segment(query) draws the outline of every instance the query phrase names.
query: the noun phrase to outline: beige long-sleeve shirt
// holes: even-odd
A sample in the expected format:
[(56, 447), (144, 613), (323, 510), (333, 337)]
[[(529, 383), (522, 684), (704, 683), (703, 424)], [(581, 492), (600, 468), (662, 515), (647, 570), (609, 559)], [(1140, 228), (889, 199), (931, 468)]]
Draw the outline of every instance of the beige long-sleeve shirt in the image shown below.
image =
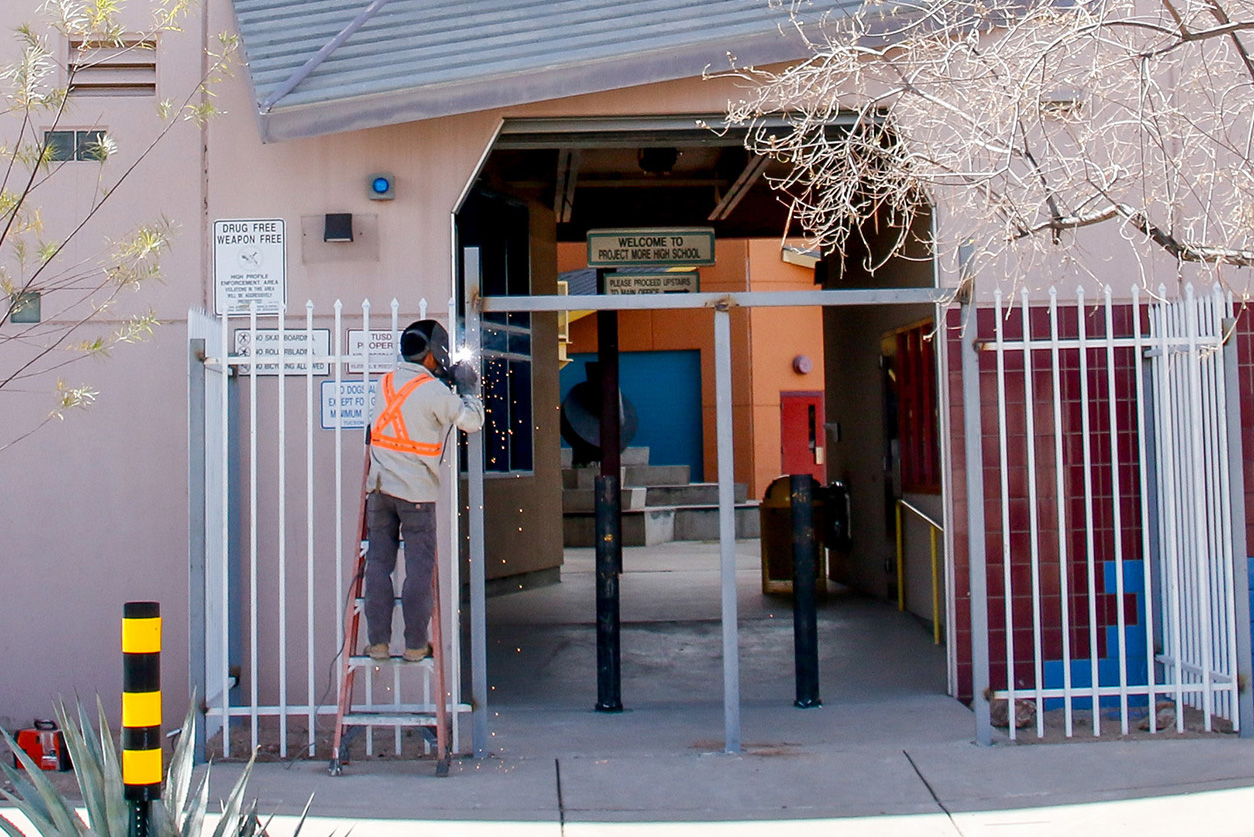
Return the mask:
[[(469, 395), (456, 395), (439, 379), (433, 379), (413, 390), (403, 402), (401, 413), (409, 438), (417, 443), (446, 445), (450, 443), (450, 429), (454, 426), (466, 432), (476, 432), (482, 428), (484, 421), (484, 407), (479, 399)], [(367, 491), (377, 490), (414, 503), (437, 501), (440, 483), (439, 468), (443, 454), (430, 456), (398, 451), (371, 445)], [(394, 375), (394, 387), (397, 392), (417, 376), (432, 377), (430, 371), (420, 364), (401, 362)], [(386, 406), (385, 399), (380, 396), (372, 409), (371, 428), (375, 427), (380, 414)]]

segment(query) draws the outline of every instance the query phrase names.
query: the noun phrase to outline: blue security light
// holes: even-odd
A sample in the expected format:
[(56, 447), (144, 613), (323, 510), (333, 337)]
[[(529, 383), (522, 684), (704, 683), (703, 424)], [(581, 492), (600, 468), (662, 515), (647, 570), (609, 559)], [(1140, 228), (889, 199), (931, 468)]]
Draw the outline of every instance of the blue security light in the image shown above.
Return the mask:
[(394, 189), (395, 178), (391, 174), (385, 173), (378, 173), (370, 176), (368, 183), (367, 195), (372, 200), (391, 200), (395, 198)]

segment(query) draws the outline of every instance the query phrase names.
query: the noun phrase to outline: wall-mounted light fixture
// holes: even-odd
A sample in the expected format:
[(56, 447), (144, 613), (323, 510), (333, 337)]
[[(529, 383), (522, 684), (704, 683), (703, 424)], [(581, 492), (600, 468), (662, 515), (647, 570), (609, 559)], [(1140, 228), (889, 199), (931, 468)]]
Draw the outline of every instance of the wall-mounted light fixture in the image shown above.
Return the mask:
[(324, 229), (323, 238), (324, 242), (346, 243), (354, 240), (353, 232), (352, 213), (327, 213), (324, 217)]
[(392, 200), (395, 196), (394, 190), (395, 184), (395, 177), (389, 173), (371, 174), (367, 182), (367, 197), (371, 200)]

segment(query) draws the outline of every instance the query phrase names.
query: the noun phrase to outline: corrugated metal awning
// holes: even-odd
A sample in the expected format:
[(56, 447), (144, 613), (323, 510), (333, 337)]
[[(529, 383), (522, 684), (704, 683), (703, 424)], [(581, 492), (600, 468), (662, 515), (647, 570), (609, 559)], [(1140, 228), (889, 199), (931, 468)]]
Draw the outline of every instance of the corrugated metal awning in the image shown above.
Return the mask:
[[(807, 49), (788, 17), (787, 4), (765, 0), (714, 0), (696, 3), (653, 0), (625, 3), (620, 0), (472, 0), (455, 4), (420, 0), (233, 0), (259, 113), (263, 142), (347, 131), (697, 76), (707, 68), (726, 69), (731, 54), (740, 65), (776, 63), (804, 57)], [(852, 0), (811, 0), (803, 5), (807, 18), (851, 12), (858, 4)]]

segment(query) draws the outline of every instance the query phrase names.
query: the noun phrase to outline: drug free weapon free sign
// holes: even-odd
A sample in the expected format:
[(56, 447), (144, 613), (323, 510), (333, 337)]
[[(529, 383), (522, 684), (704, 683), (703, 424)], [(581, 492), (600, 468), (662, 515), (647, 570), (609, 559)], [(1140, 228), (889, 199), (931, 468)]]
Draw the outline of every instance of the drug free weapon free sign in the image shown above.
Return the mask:
[(247, 315), (254, 304), (258, 313), (273, 314), (282, 309), (286, 301), (286, 268), (285, 223), (282, 219), (215, 220), (213, 228), (214, 264), (214, 311), (220, 315)]

